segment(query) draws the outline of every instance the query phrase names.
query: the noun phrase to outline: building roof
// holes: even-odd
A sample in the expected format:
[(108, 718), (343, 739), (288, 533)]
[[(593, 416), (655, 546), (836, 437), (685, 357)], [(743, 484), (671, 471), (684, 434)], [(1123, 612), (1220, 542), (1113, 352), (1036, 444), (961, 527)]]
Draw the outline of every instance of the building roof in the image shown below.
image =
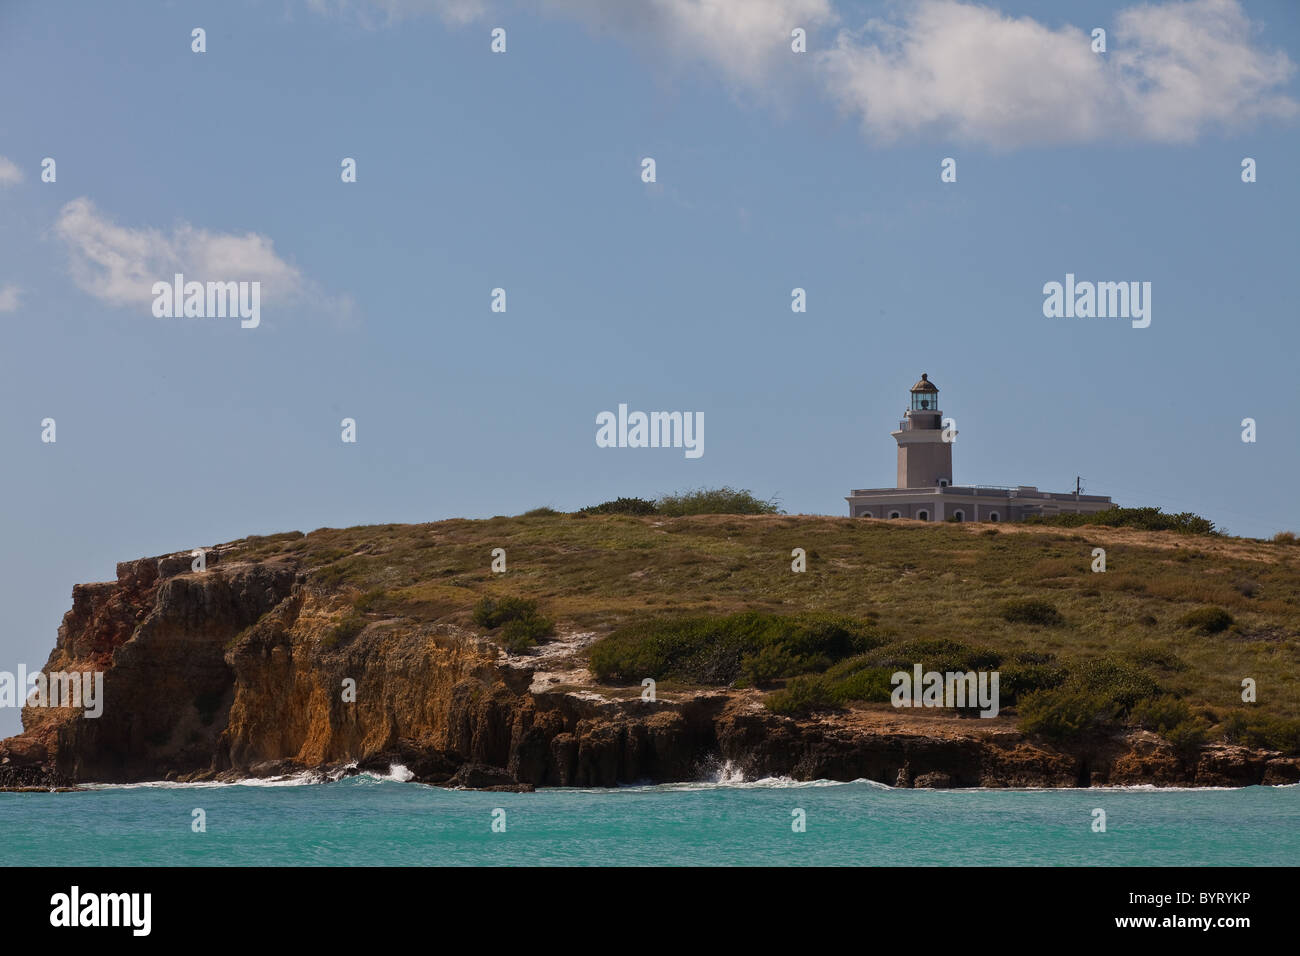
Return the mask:
[(922, 373), (921, 380), (916, 383), (910, 390), (912, 392), (932, 392), (936, 393), (940, 390), (933, 383), (929, 381), (927, 373)]

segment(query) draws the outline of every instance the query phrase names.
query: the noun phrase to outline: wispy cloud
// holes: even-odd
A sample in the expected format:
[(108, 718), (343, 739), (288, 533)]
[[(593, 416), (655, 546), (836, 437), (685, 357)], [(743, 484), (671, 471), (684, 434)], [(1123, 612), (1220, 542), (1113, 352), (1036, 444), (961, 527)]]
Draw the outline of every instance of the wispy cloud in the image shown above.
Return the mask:
[(0, 155), (0, 187), (5, 187), (22, 182), (24, 177), (21, 169), (12, 161), (6, 157)]
[(17, 286), (13, 284), (6, 284), (0, 287), (0, 313), (6, 313), (15, 311), (19, 307), (22, 290)]
[(300, 271), (276, 254), (272, 239), (252, 232), (241, 235), (211, 232), (182, 222), (169, 232), (153, 228), (132, 228), (119, 225), (100, 213), (89, 199), (82, 197), (63, 205), (53, 229), (68, 251), (73, 279), (83, 291), (110, 305), (132, 305), (151, 302), (153, 282), (168, 281), (178, 272), (195, 281), (260, 281), (264, 299), (299, 297), (310, 291)]
[(1195, 140), (1210, 126), (1233, 127), (1264, 119), (1295, 117), (1298, 103), (1280, 91), (1296, 69), (1285, 54), (1266, 52), (1252, 42), (1252, 25), (1236, 0), (1196, 0), (1137, 6), (1121, 11), (1108, 31), (1108, 54), (1092, 53), (1089, 32), (1076, 26), (1049, 27), (1027, 17), (1013, 19), (989, 7), (949, 0), (924, 0), (905, 9), (900, 22), (870, 21), (860, 32), (841, 31), (832, 50), (822, 56), (829, 90), (845, 108), (859, 115), (868, 137), (888, 142), (914, 136), (937, 136), (1002, 148), (1113, 139), (1183, 142)]
[[(543, 12), (571, 19), (633, 45), (650, 47), (670, 60), (704, 62), (733, 84), (759, 93), (772, 93), (790, 74), (773, 66), (790, 55), (790, 31), (798, 25), (809, 31), (808, 49), (824, 92), (861, 122), (866, 137), (877, 142), (939, 138), (1003, 148), (1110, 140), (1191, 142), (1213, 129), (1236, 129), (1267, 120), (1294, 118), (1300, 107), (1285, 91), (1296, 69), (1285, 52), (1265, 50), (1239, 0), (1170, 0), (1120, 9), (1112, 23), (1052, 26), (1033, 18), (1006, 16), (994, 5), (958, 0), (915, 0), (892, 7), (889, 17), (859, 21), (854, 3), (817, 0), (541, 0)], [(464, 23), (520, 7), (500, 0), (307, 0), (314, 9), (350, 11), (389, 22), (420, 14), (436, 14), (447, 22)], [(1090, 32), (1095, 25), (1108, 29), (1108, 53), (1093, 53)]]
[(487, 0), (307, 0), (308, 7), (318, 13), (351, 17), (367, 27), (378, 27), (416, 17), (433, 15), (450, 24), (465, 24), (480, 18), (488, 12)]
[(759, 88), (767, 85), (776, 57), (791, 57), (792, 29), (802, 27), (809, 35), (836, 22), (837, 16), (829, 0), (643, 0), (639, 2), (613, 3), (603, 0), (544, 0), (544, 11), (578, 20), (592, 28), (614, 34), (622, 40), (650, 46), (680, 59), (704, 62), (718, 69), (727, 79)]

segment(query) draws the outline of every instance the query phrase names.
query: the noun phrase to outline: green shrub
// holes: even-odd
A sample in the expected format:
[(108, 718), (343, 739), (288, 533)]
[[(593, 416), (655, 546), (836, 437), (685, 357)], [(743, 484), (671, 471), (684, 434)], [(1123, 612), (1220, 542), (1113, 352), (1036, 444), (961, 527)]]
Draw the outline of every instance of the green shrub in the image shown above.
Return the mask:
[(893, 688), (891, 677), (898, 669), (878, 666), (871, 663), (869, 654), (864, 654), (839, 662), (827, 670), (823, 676), (830, 699), (835, 703), (841, 705), (855, 701), (872, 702), (890, 702)]
[(716, 489), (699, 489), (661, 497), (656, 504), (658, 513), (669, 516), (716, 514), (757, 515), (782, 513), (776, 500), (764, 501), (756, 498), (747, 490), (739, 490), (726, 486)]
[(1218, 633), (1233, 625), (1234, 620), (1230, 613), (1221, 607), (1213, 606), (1205, 606), (1186, 613), (1178, 621), (1178, 627), (1194, 629), (1205, 634)]
[(1198, 717), (1188, 719), (1162, 732), (1180, 758), (1190, 763), (1195, 759), (1204, 745), (1208, 735), (1209, 726), (1206, 721)]
[(1160, 688), (1156, 681), (1131, 662), (1111, 656), (1105, 656), (1070, 665), (1065, 686), (1089, 693), (1101, 694), (1124, 713), (1128, 713), (1140, 701), (1160, 695)]
[(1133, 708), (1130, 718), (1132, 723), (1140, 728), (1163, 734), (1176, 726), (1192, 719), (1193, 715), (1190, 707), (1186, 702), (1172, 695), (1164, 695), (1140, 701)]
[(527, 518), (556, 516), (563, 513), (547, 506), (543, 506), (524, 512), (521, 516)]
[(537, 615), (508, 620), (502, 627), (498, 638), (511, 653), (520, 653), (534, 646), (541, 640), (554, 634), (553, 622)]
[(1158, 733), (1167, 740), (1181, 759), (1190, 763), (1195, 759), (1206, 741), (1210, 724), (1203, 718), (1194, 714), (1187, 703), (1171, 694), (1140, 701), (1133, 709), (1130, 718), (1131, 722), (1140, 727)]
[(635, 497), (619, 497), (619, 498), (581, 509), (580, 514), (621, 514), (642, 516), (657, 514), (657, 508), (654, 501)]
[(1120, 708), (1102, 692), (1063, 687), (1059, 689), (1036, 691), (1029, 694), (1019, 703), (1020, 725), (1024, 733), (1045, 737), (1056, 742), (1069, 742), (1104, 736), (1113, 732), (1119, 726)]
[(1048, 626), (1060, 625), (1063, 619), (1058, 610), (1050, 603), (1035, 599), (1012, 599), (1003, 602), (998, 610), (1003, 619), (1009, 622)]
[(999, 695), (1004, 704), (1013, 704), (1035, 691), (1053, 689), (1060, 686), (1067, 677), (1067, 669), (1055, 659), (1055, 655), (1049, 654), (1021, 653), (999, 667)]
[(810, 709), (840, 708), (854, 702), (890, 702), (894, 687), (892, 676), (902, 670), (911, 675), (918, 662), (924, 671), (937, 671), (941, 673), (987, 670), (997, 667), (1000, 656), (988, 649), (972, 647), (951, 640), (919, 639), (884, 644), (838, 661), (816, 675), (792, 677), (784, 689), (768, 696), (764, 704), (774, 711), (789, 714), (806, 713)]
[(1159, 531), (1175, 531), (1180, 533), (1210, 535), (1224, 533), (1216, 530), (1214, 522), (1189, 512), (1174, 514), (1163, 513), (1159, 507), (1127, 508), (1116, 506), (1093, 514), (1063, 514), (1048, 516), (1031, 516), (1025, 519), (1025, 523), (1066, 527), (1076, 527), (1088, 525), (1100, 525), (1116, 527), (1132, 527), (1140, 530)]
[(921, 638), (910, 640), (892, 642), (870, 651), (864, 655), (864, 663), (886, 669), (891, 673), (901, 670), (912, 672), (915, 665), (919, 663), (924, 671), (952, 672), (976, 670), (988, 670), (998, 667), (1002, 657), (996, 652), (985, 648), (969, 646), (953, 640)]
[(755, 653), (743, 655), (741, 659), (741, 681), (747, 685), (757, 687), (766, 687), (788, 674), (797, 672), (797, 666), (793, 657), (784, 646), (770, 644), (762, 647)]
[(1229, 713), (1220, 724), (1221, 734), (1227, 742), (1256, 748), (1279, 750), (1289, 754), (1300, 753), (1300, 719), (1289, 719), (1238, 710)]
[(764, 702), (765, 706), (773, 712), (790, 716), (805, 716), (815, 711), (832, 708), (833, 703), (824, 679), (819, 676), (794, 677), (784, 689), (768, 695)]
[(1283, 531), (1275, 534), (1272, 539), (1273, 543), (1292, 545), (1300, 543), (1300, 537), (1295, 532), (1287, 531)]
[(1188, 666), (1178, 655), (1171, 651), (1153, 647), (1141, 647), (1128, 653), (1125, 657), (1138, 666), (1145, 669), (1154, 668), (1174, 672), (1185, 670)]
[[(1148, 700), (1162, 696), (1158, 683), (1131, 661), (1118, 657), (1104, 656), (1066, 665), (1064, 680), (1054, 687), (1028, 691), (1017, 703), (1023, 731), (1058, 741), (1081, 740), (1113, 733), (1120, 727), (1122, 719)], [(1152, 720), (1166, 712), (1167, 705), (1149, 704), (1142, 712), (1142, 720)], [(1187, 715), (1175, 712), (1180, 719)]]
[(496, 600), (485, 596), (475, 605), (472, 616), (475, 623), (489, 629), (502, 629), (496, 637), (511, 653), (519, 653), (532, 647), (539, 641), (554, 634), (554, 623), (540, 614), (535, 601), (511, 597)]
[(643, 678), (672, 679), (698, 684), (726, 686), (740, 680), (762, 684), (798, 674), (827, 669), (833, 662), (860, 653), (880, 642), (869, 624), (850, 618), (813, 614), (790, 617), (760, 612), (745, 612), (723, 617), (675, 617), (639, 620), (619, 628), (592, 646), (590, 661), (593, 672), (602, 682), (639, 683)]
[(510, 621), (538, 615), (536, 601), (512, 597), (508, 597), (498, 600), (484, 596), (474, 607), (472, 616), (474, 623), (486, 628), (495, 629)]

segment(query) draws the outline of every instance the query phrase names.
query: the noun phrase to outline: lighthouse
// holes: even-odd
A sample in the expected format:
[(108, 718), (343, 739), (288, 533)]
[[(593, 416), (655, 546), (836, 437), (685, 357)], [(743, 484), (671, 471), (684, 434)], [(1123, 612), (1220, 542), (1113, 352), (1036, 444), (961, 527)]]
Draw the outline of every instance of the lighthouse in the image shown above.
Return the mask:
[(956, 435), (955, 429), (945, 431), (939, 404), (939, 389), (928, 378), (928, 374), (922, 373), (921, 378), (910, 390), (910, 407), (906, 410), (897, 430), (890, 433), (897, 443), (897, 489), (945, 487), (952, 484), (952, 443)]
[(890, 433), (897, 445), (896, 487), (859, 489), (846, 496), (850, 516), (863, 518), (910, 519), (922, 521), (987, 522), (1018, 521), (1031, 516), (1067, 513), (1091, 513), (1114, 507), (1109, 496), (1083, 495), (1077, 484), (1075, 492), (1057, 493), (1043, 492), (1033, 485), (954, 485), (952, 451), (957, 432), (952, 426), (945, 429), (938, 388), (924, 372), (910, 391), (910, 400), (897, 429)]

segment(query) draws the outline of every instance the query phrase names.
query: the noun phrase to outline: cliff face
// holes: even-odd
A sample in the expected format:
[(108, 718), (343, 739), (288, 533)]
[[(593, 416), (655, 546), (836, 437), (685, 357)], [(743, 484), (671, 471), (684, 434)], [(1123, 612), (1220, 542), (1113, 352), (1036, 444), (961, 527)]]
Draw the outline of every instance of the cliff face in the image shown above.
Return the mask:
[(481, 787), (590, 786), (698, 779), (712, 767), (728, 767), (750, 779), (770, 775), (847, 780), (865, 778), (899, 786), (1074, 786), (1096, 784), (1238, 785), (1300, 781), (1300, 759), (1230, 747), (1208, 747), (1194, 767), (1185, 766), (1153, 735), (1136, 734), (1086, 756), (1049, 751), (1024, 740), (1010, 720), (905, 719), (896, 712), (857, 712), (798, 721), (764, 710), (753, 691), (692, 692), (656, 702), (618, 696), (613, 689), (540, 679), (544, 669), (582, 675), (579, 644), (570, 656), (506, 655), (493, 644), (458, 626), (392, 618), (347, 624), (353, 603), (345, 595), (313, 583), (292, 557), (224, 562), (219, 549), (209, 552), (207, 571), (192, 573), (187, 555), (140, 560), (119, 564), (116, 583), (77, 585), (45, 671), (105, 671), (103, 715), (92, 720), (75, 710), (24, 708), (24, 733), (0, 744), (0, 786), (52, 786), (74, 782), (233, 778), (315, 768), (386, 770), (401, 763), (421, 782)]
[(225, 658), (226, 646), (238, 633), (287, 598), (293, 587), (297, 572), (284, 564), (252, 564), (191, 575), (188, 558), (175, 557), (119, 563), (115, 583), (79, 585), (73, 590), (73, 605), (60, 626), (57, 643), (43, 671), (105, 671), (103, 713), (93, 720), (72, 709), (24, 707), (23, 754), (30, 759), (38, 758), (59, 779), (103, 781), (157, 779), (159, 775), (208, 765), (225, 727), (234, 693), (233, 675)]

